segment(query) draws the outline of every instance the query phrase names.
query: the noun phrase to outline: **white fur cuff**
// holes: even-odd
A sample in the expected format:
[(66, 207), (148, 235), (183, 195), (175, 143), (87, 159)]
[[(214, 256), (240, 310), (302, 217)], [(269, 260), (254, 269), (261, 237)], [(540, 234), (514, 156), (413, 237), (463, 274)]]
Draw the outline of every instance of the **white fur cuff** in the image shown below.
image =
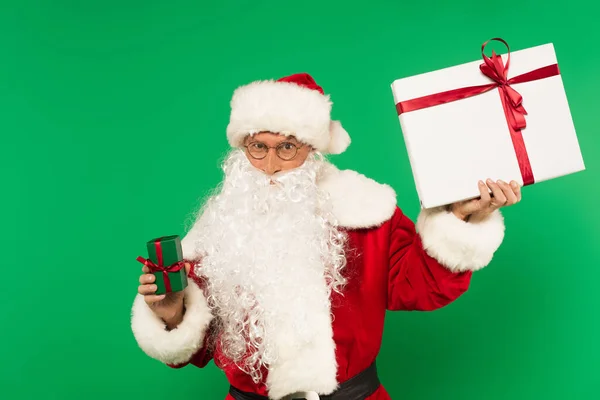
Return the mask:
[(194, 354), (203, 345), (205, 333), (212, 318), (207, 302), (202, 291), (190, 278), (189, 283), (185, 290), (185, 296), (184, 300), (186, 308), (184, 319), (176, 329), (167, 332), (165, 323), (158, 317), (154, 313), (145, 302), (143, 296), (138, 294), (134, 300), (131, 323), (133, 333), (139, 346), (148, 356), (168, 364), (180, 364), (189, 361)]
[(438, 209), (423, 209), (418, 218), (416, 228), (421, 237), (424, 249), (429, 255), (454, 272), (459, 272), (471, 270), (476, 271), (486, 266), (490, 263), (495, 252), (503, 241), (504, 235), (504, 222), (501, 213), (497, 210), (485, 220), (480, 222), (465, 222), (456, 217), (453, 213)]

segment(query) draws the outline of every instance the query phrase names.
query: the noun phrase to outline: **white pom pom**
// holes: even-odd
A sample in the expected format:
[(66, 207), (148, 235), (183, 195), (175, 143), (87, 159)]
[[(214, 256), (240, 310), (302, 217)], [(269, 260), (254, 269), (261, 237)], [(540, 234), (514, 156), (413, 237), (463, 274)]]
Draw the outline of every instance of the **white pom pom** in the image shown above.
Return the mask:
[(345, 129), (344, 129), (339, 121), (330, 121), (330, 141), (327, 149), (327, 153), (332, 154), (341, 154), (347, 149), (351, 142), (351, 138)]

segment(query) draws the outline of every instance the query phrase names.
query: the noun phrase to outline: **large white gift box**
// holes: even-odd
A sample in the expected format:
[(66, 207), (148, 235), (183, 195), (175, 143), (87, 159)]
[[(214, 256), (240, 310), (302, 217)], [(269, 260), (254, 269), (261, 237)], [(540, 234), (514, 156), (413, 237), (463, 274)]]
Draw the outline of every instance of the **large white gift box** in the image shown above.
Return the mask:
[(509, 181), (514, 180), (525, 186), (581, 171), (585, 168), (562, 80), (559, 71), (554, 46), (547, 44), (527, 49), (488, 57), (460, 65), (397, 80), (392, 83), (392, 89), (416, 187), (422, 208), (430, 208), (479, 197), (477, 181), (489, 179)]

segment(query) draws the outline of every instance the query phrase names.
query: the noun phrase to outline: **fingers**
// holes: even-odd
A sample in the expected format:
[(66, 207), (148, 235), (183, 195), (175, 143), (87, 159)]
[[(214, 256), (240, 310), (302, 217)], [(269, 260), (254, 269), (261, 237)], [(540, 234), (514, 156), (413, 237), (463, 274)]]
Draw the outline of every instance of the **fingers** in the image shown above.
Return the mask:
[(483, 181), (479, 181), (480, 201), (481, 210), (489, 207), (491, 202), (491, 196), (489, 192), (488, 188), (484, 182)]
[(154, 283), (156, 278), (155, 279), (155, 275), (153, 274), (145, 273), (147, 274), (142, 274), (139, 279), (139, 283), (143, 285)]
[(490, 205), (494, 208), (499, 208), (505, 205), (507, 201), (507, 199), (503, 192), (501, 185), (505, 183), (499, 180), (497, 184), (488, 178), (487, 183), (489, 187), (492, 191), (493, 199)]
[[(156, 278), (154, 274), (150, 273), (148, 267), (144, 266), (142, 269), (143, 273), (139, 279), (138, 293), (144, 296), (144, 299), (147, 304), (151, 306), (159, 302), (165, 300), (164, 305), (169, 304), (177, 301), (183, 299), (183, 292), (179, 293), (170, 293), (169, 298), (166, 294), (156, 295), (157, 286), (155, 283)], [(186, 272), (189, 274), (191, 267), (192, 267), (190, 263), (185, 263)]]
[(144, 295), (150, 295), (155, 293), (157, 289), (157, 286), (154, 284), (144, 284), (138, 286), (138, 293)]
[(152, 305), (157, 303), (161, 301), (165, 298), (166, 295), (164, 294), (162, 295), (148, 295), (144, 296), (144, 299), (147, 304)]
[(164, 299), (166, 295), (154, 295), (157, 289), (157, 285), (154, 283), (156, 279), (154, 275), (149, 273), (145, 273), (140, 276), (139, 280), (140, 284), (138, 287), (138, 293), (144, 296), (144, 299), (149, 305), (160, 301)]
[(517, 201), (517, 197), (512, 188), (509, 184), (501, 180), (500, 179), (497, 183), (501, 189), (504, 196), (506, 200), (503, 206), (514, 205)]
[[(492, 193), (493, 198), (489, 204), (492, 208), (498, 208), (515, 204), (519, 202), (522, 197), (520, 185), (514, 180), (509, 184), (501, 180), (495, 182), (489, 179), (486, 182)], [(484, 199), (483, 192), (482, 193), (482, 200)], [(480, 185), (480, 193), (482, 189)]]
[(502, 181), (500, 181), (500, 185), (507, 200), (508, 201), (504, 204), (507, 205), (513, 205), (517, 203), (517, 196), (511, 185)]
[(515, 193), (516, 198), (516, 202), (520, 202), (522, 198), (521, 188), (517, 181), (513, 181), (515, 180), (511, 181), (511, 185), (514, 195)]
[[(138, 286), (138, 293), (144, 296), (144, 299), (147, 304), (151, 305), (165, 299), (166, 294), (158, 295), (153, 294), (157, 291), (157, 285), (153, 284), (142, 284)], [(140, 279), (140, 282), (146, 278), (148, 277), (143, 275)], [(152, 276), (154, 275), (149, 275)]]
[[(478, 185), (480, 195), (479, 199), (474, 200), (474, 203), (468, 203), (464, 205), (457, 203), (456, 207), (460, 209), (457, 215), (463, 214), (468, 216), (470, 221), (489, 214), (495, 210), (502, 207), (515, 204), (521, 200), (521, 189), (519, 183), (513, 180), (509, 184), (501, 180), (495, 182), (488, 178), (485, 183), (479, 180)], [(473, 204), (475, 209), (471, 211), (469, 205)], [(464, 212), (466, 210), (471, 212)]]
[(154, 282), (156, 279), (157, 278), (153, 275), (155, 274), (144, 274), (140, 275), (140, 283), (143, 285), (147, 285)]

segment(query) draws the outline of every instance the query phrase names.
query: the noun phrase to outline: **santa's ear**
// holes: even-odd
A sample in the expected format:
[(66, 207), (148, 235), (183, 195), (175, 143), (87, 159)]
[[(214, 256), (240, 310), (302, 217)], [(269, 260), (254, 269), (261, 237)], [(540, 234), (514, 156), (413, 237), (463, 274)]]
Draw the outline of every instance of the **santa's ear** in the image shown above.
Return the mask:
[(345, 129), (344, 129), (339, 121), (330, 121), (330, 141), (327, 149), (327, 153), (334, 154), (341, 154), (347, 149), (351, 142), (350, 136)]

